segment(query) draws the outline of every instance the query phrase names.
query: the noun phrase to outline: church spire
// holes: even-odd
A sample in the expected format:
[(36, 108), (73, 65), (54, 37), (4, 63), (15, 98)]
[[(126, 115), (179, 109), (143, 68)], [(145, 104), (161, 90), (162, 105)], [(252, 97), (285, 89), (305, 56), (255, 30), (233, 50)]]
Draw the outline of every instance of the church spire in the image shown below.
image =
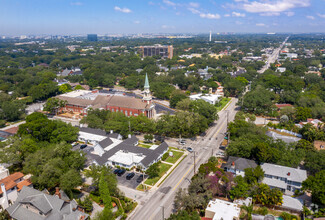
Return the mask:
[(149, 83), (148, 77), (146, 72), (145, 81), (144, 89), (149, 89), (150, 88)]
[(143, 101), (147, 102), (148, 104), (150, 103), (152, 99), (150, 91), (149, 81), (148, 79), (147, 72), (145, 78), (144, 92)]

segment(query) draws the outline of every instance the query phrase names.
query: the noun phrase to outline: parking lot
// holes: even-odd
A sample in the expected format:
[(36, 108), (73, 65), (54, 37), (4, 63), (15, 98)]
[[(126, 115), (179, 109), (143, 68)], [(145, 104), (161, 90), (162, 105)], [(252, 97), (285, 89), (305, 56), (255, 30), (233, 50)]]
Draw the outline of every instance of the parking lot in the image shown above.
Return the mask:
[[(138, 177), (142, 174), (140, 173), (135, 173), (135, 175), (132, 179), (128, 180), (127, 181), (126, 177), (130, 172), (131, 174), (131, 171), (127, 171), (121, 176), (115, 175), (117, 176), (118, 184), (134, 189), (138, 188), (136, 187), (142, 182), (138, 183), (137, 181)], [(146, 174), (144, 178), (148, 177), (147, 176)]]

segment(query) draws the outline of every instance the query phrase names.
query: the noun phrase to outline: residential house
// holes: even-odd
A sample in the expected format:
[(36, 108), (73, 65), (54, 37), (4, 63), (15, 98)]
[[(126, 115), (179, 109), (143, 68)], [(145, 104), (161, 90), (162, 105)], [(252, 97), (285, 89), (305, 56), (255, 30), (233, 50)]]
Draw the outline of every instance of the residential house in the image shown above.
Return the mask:
[(222, 164), (221, 168), (225, 170), (226, 172), (230, 172), (234, 174), (236, 177), (236, 175), (240, 175), (244, 177), (245, 173), (245, 171), (244, 170), (248, 168), (253, 168), (257, 167), (258, 164), (255, 161), (237, 157), (229, 156), (227, 163)]
[(286, 107), (294, 107), (290, 104), (283, 103), (281, 104), (275, 104), (276, 108), (277, 106), (277, 111), (279, 111)]
[(209, 67), (207, 65), (205, 69), (200, 69), (199, 68), (198, 73), (202, 79), (203, 78), (205, 80), (207, 80), (211, 78), (212, 76), (213, 75), (208, 72)]
[(4, 141), (10, 137), (11, 136), (13, 136), (13, 134), (2, 130), (0, 130), (0, 141)]
[(83, 212), (84, 211), (80, 208), (75, 200), (69, 202), (62, 200), (60, 194), (57, 189), (56, 195), (50, 195), (46, 193), (39, 191), (35, 189), (24, 186), (19, 194), (17, 199), (15, 203), (6, 209), (12, 218), (18, 220), (53, 220), (51, 219), (59, 220), (63, 220), (67, 219), (72, 220), (85, 220), (89, 218), (89, 215)]
[[(24, 174), (20, 172), (16, 172), (0, 180), (0, 187), (1, 185), (0, 194), (0, 206), (4, 209), (8, 208), (10, 204), (11, 204), (16, 201), (18, 194), (18, 193), (22, 188), (24, 186), (31, 186), (32, 184), (29, 179), (25, 180), (24, 178)], [(9, 172), (6, 173), (9, 174)]]
[(276, 188), (280, 189), (283, 193), (289, 195), (293, 195), (295, 191), (296, 190), (301, 188), (302, 186), (302, 182), (307, 179), (307, 174), (306, 170), (299, 169), (283, 166), (267, 163), (265, 163), (261, 165), (261, 166), (264, 172), (264, 178), (262, 182), (268, 185), (272, 188)]
[(317, 140), (318, 141), (314, 141), (314, 145), (315, 149), (320, 150), (325, 150), (325, 141), (321, 141)]
[(240, 205), (236, 204), (226, 201), (218, 199), (214, 199), (216, 200), (210, 200), (208, 205), (205, 211), (205, 219), (220, 220), (230, 220), (239, 219), (240, 211)]
[[(306, 170), (299, 169), (283, 166), (268, 163), (264, 163), (260, 165), (264, 172), (264, 178), (262, 182), (268, 185), (272, 188), (277, 188), (281, 190), (284, 194), (291, 195), (296, 191), (294, 190), (300, 189), (303, 181), (307, 179), (307, 174)], [(227, 163), (222, 164), (221, 168), (223, 168), (226, 172), (230, 172), (235, 175), (239, 175), (244, 176), (245, 174), (244, 170), (247, 168), (254, 168), (258, 165), (255, 161), (242, 158), (235, 157), (229, 156)]]
[(190, 99), (193, 100), (198, 100), (200, 99), (213, 105), (215, 105), (218, 101), (219, 103), (219, 100), (221, 96), (222, 95), (206, 94), (198, 93), (200, 94), (190, 95)]
[(277, 67), (276, 72), (278, 72), (282, 73), (286, 71), (286, 68), (284, 67)]
[[(87, 165), (93, 164), (115, 166), (120, 166), (129, 169), (133, 167), (142, 167), (144, 170), (154, 163), (158, 162), (161, 158), (168, 150), (168, 145), (164, 142), (159, 145), (155, 145), (148, 149), (138, 146), (138, 139), (134, 136), (129, 135), (127, 139), (123, 140), (121, 135), (112, 132), (108, 133), (102, 130), (82, 127), (81, 126), (79, 133), (79, 140), (88, 143), (87, 147), (82, 149), (86, 154), (87, 160)], [(80, 148), (77, 146), (72, 149), (75, 150), (79, 150)]]

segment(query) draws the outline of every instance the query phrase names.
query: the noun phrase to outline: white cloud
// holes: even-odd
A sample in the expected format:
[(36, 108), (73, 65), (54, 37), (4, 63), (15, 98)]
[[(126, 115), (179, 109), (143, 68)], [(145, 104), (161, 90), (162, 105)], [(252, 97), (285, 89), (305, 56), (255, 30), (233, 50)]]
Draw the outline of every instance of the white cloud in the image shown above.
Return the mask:
[(225, 14), (224, 17), (230, 17), (230, 14)]
[(263, 27), (267, 26), (263, 23), (257, 23), (256, 26)]
[(132, 23), (136, 24), (140, 24), (141, 22), (137, 20)]
[(318, 16), (322, 18), (325, 18), (325, 14), (323, 14), (317, 13)]
[(316, 18), (313, 16), (309, 16), (311, 15), (305, 17), (308, 19), (314, 20)]
[(168, 0), (163, 0), (163, 4), (164, 3), (169, 6), (176, 6), (176, 3), (173, 2)]
[(222, 17), (219, 14), (205, 13), (202, 12), (197, 9), (193, 8), (188, 8), (188, 10), (192, 12), (194, 14), (200, 14), (198, 15), (202, 18), (213, 19), (219, 19)]
[(193, 8), (188, 8), (188, 10), (192, 12), (194, 14), (199, 14), (202, 13), (198, 10)]
[(84, 4), (81, 2), (71, 2), (70, 5), (75, 6), (80, 6)]
[(114, 10), (117, 11), (125, 13), (131, 13), (132, 11), (130, 9), (126, 8), (121, 8), (117, 6), (116, 7), (115, 5)]
[(243, 13), (236, 12), (232, 12), (232, 16), (235, 17), (244, 17), (247, 16)]
[(151, 5), (155, 5), (155, 3), (151, 1), (149, 1), (148, 4)]
[(287, 11), (294, 8), (301, 7), (306, 7), (310, 6), (310, 0), (280, 0), (270, 1), (261, 0), (257, 1), (242, 3), (241, 8), (248, 12), (255, 13), (277, 12), (282, 12)]
[(278, 12), (264, 12), (266, 13), (261, 13), (260, 16), (278, 16), (281, 14)]
[(248, 2), (248, 0), (233, 0), (236, 2)]
[(290, 12), (285, 12), (285, 14), (289, 17), (294, 16), (296, 14), (294, 12), (288, 11)]
[(195, 2), (190, 2), (189, 5), (190, 7), (197, 8), (201, 5), (200, 4)]
[(239, 21), (234, 22), (238, 25), (242, 25), (243, 23)]
[(200, 17), (202, 18), (213, 19), (220, 19), (221, 16), (218, 14), (204, 13), (200, 13)]

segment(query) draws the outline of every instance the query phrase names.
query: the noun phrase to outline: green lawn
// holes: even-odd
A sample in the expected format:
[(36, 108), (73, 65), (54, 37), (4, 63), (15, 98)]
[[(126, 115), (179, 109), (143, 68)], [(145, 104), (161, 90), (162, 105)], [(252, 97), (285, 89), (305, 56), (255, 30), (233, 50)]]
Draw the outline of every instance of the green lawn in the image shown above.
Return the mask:
[(158, 181), (171, 167), (171, 165), (162, 163), (160, 163), (159, 166), (160, 169), (159, 176), (151, 179), (147, 179), (144, 183), (148, 185), (152, 185), (151, 186), (155, 185), (156, 181), (157, 183)]
[(152, 146), (150, 145), (139, 143), (138, 146), (141, 147), (146, 148), (150, 148)]
[(176, 147), (171, 147), (170, 145), (169, 149), (180, 150), (181, 151), (185, 151), (183, 149), (179, 149)]
[[(174, 163), (184, 154), (183, 152), (171, 151), (173, 153), (173, 157), (170, 157), (170, 156), (164, 161), (166, 162), (175, 164)], [(169, 150), (168, 154), (170, 152)]]
[(224, 97), (225, 98), (221, 98), (223, 99), (219, 101), (221, 102), (219, 102), (217, 107), (216, 107), (218, 112), (222, 110), (227, 104), (231, 99), (232, 98), (228, 98)]

